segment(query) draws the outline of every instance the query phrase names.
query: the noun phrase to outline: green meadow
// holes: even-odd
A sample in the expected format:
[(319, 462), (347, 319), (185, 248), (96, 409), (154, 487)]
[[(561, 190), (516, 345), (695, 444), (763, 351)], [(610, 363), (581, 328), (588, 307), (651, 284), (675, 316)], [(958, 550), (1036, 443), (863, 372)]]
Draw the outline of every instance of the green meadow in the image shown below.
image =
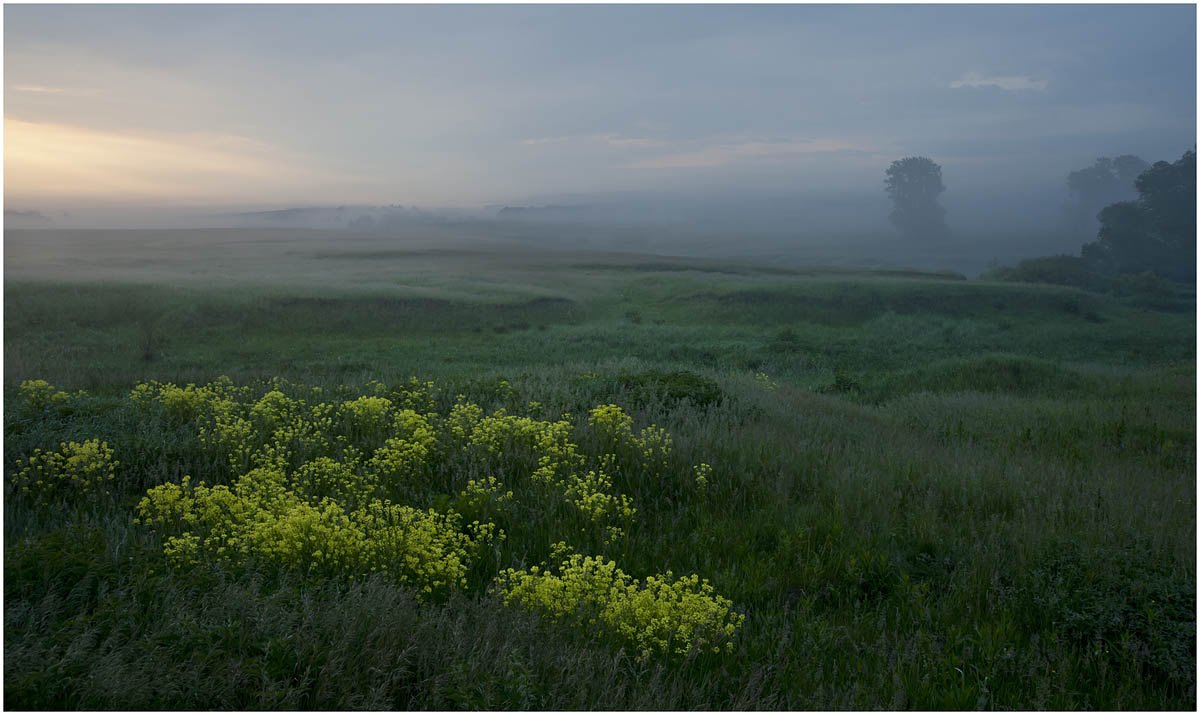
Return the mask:
[(314, 231), (6, 231), (4, 335), (4, 707), (11, 709), (1196, 709), (1196, 318), (1194, 288), (1174, 285), (1172, 295), (1120, 295), (895, 268), (875, 270), (578, 250), (431, 226), (401, 238)]

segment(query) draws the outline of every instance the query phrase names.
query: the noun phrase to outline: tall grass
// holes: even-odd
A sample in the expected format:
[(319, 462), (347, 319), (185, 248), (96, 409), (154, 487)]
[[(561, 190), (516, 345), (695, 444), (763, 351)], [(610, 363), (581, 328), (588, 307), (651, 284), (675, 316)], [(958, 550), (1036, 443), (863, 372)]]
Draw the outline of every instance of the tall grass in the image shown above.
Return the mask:
[[(1140, 312), (1116, 299), (1067, 289), (925, 279), (793, 277), (610, 269), (608, 295), (542, 302), (527, 297), (496, 304), (431, 303), (409, 310), (398, 295), (21, 283), (6, 284), (5, 469), (37, 449), (92, 437), (108, 441), (122, 463), (115, 495), (64, 500), (51, 510), (5, 494), (5, 707), (14, 708), (844, 709), (1195, 709), (1195, 312)], [(124, 396), (144, 378), (202, 383), (225, 373), (240, 384), (277, 375), (351, 398), (372, 381), (434, 380), (442, 413), (461, 395), (485, 408), (553, 419), (569, 412), (577, 435), (584, 435), (587, 409), (620, 403), (640, 426), (657, 423), (675, 440), (669, 464), (656, 478), (621, 483), (639, 509), (624, 538), (607, 551), (629, 574), (698, 573), (746, 615), (733, 652), (721, 657), (640, 657), (620, 641), (501, 602), (493, 590), (473, 586), (433, 603), (386, 578), (315, 580), (278, 568), (200, 566), (183, 574), (165, 572), (158, 535), (132, 522), (134, 504), (148, 488), (189, 475), (221, 482), (232, 475), (198, 440), (193, 426), (138, 412)], [(23, 407), (15, 385), (34, 377), (89, 394), (41, 411)], [(545, 558), (549, 540), (532, 531), (510, 543), (505, 557), (520, 567)], [(137, 327), (148, 313), (157, 319), (156, 359), (145, 361)], [(700, 463), (713, 465), (706, 491), (686, 491)]]

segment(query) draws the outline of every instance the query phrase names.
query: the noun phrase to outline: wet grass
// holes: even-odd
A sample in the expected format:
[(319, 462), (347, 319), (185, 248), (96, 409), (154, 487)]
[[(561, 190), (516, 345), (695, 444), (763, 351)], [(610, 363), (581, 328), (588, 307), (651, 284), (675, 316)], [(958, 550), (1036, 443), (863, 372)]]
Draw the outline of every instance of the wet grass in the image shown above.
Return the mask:
[[(1195, 709), (1195, 315), (1068, 288), (954, 280), (941, 276), (676, 270), (660, 261), (597, 269), (577, 257), (481, 301), (461, 298), (476, 288), (448, 273), (441, 296), (411, 288), (245, 285), (219, 290), (187, 285), (5, 281), (5, 467), (37, 448), (92, 436), (110, 441), (123, 463), (118, 496), (108, 501), (64, 502), (47, 512), (8, 497), (5, 502), (5, 706), (10, 708), (465, 709)], [(747, 616), (734, 652), (723, 658), (639, 661), (618, 646), (502, 604), (486, 592), (455, 593), (446, 604), (428, 603), (381, 577), (354, 583), (317, 582), (268, 570), (199, 569), (184, 576), (162, 573), (154, 535), (131, 523), (132, 504), (150, 485), (218, 470), (186, 426), (144, 419), (123, 398), (138, 380), (205, 382), (224, 374), (241, 384), (276, 376), (327, 388), (433, 379), (446, 405), (461, 393), (487, 408), (519, 412), (536, 400), (547, 418), (616, 401), (641, 425), (658, 423), (676, 440), (672, 463), (662, 482), (633, 485), (640, 518), (613, 556), (629, 573), (698, 573)], [(22, 412), (13, 394), (19, 381), (36, 378), (90, 393), (69, 408)], [(708, 496), (683, 498), (677, 487), (701, 461), (714, 469)]]

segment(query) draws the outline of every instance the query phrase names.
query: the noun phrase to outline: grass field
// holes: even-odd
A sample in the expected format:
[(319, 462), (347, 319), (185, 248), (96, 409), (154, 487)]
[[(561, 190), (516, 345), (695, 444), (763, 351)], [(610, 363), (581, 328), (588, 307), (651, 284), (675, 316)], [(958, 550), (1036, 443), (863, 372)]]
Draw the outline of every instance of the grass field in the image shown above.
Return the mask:
[[(1196, 330), (1193, 294), (1163, 302), (901, 269), (872, 271), (570, 250), (433, 230), (403, 239), (306, 231), (7, 232), (5, 239), (5, 707), (17, 709), (322, 708), (723, 709), (1195, 709)], [(381, 526), (373, 499), (407, 511)], [(105, 442), (113, 457), (83, 447), (91, 438)], [(177, 494), (195, 513), (165, 504)]]

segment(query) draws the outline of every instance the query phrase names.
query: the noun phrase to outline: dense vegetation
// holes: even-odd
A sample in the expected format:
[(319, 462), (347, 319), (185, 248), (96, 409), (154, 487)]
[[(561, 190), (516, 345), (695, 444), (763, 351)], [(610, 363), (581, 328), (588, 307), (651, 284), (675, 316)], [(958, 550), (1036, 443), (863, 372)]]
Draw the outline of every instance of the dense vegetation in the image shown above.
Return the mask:
[(1173, 293), (1170, 280), (1193, 285), (1196, 281), (1196, 172), (1195, 153), (1193, 149), (1173, 163), (1158, 161), (1151, 167), (1135, 156), (1125, 155), (1112, 160), (1101, 157), (1092, 168), (1071, 173), (1068, 183), (1079, 195), (1079, 207), (1104, 205), (1098, 203), (1136, 190), (1136, 197), (1107, 204), (1098, 212), (1099, 228), (1095, 238), (1081, 247), (1081, 256), (1057, 255), (1022, 260), (1015, 267), (995, 267), (984, 276), (988, 279), (1065, 285), (1103, 292), (1111, 291), (1119, 295), (1140, 294), (1156, 298), (1170, 297)]
[(1083, 246), (1083, 256), (1097, 266), (1111, 273), (1135, 273), (1149, 271), (1174, 280), (1196, 283), (1196, 157), (1193, 149), (1173, 163), (1161, 161), (1139, 174), (1135, 183), (1138, 194), (1137, 200), (1118, 202), (1107, 206), (1097, 215), (1101, 224), (1097, 240)]
[[(422, 291), (376, 283), (291, 287), (278, 280), (209, 289), (199, 283), (5, 281), (5, 707), (11, 708), (656, 708), (842, 708), (1195, 709), (1195, 311), (1177, 285), (1165, 310), (1142, 295), (909, 274), (798, 271), (579, 254), (555, 264), (459, 271), (448, 254)], [(376, 252), (349, 270), (400, 271), (410, 257)], [(156, 268), (184, 276), (194, 265)]]

